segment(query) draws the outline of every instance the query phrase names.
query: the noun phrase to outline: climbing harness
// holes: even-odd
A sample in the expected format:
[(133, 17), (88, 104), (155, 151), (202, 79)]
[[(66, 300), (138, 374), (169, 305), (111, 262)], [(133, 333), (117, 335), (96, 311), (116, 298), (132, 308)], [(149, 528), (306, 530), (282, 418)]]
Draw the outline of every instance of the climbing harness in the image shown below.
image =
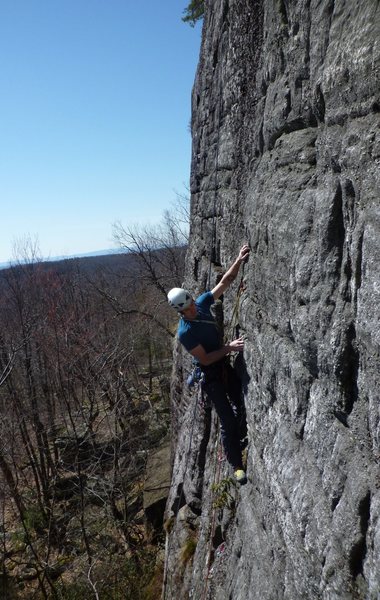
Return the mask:
[(204, 393), (205, 374), (199, 365), (196, 365), (191, 373), (187, 379), (187, 384), (190, 389), (194, 387), (197, 383), (197, 396), (201, 407), (204, 411), (212, 408), (212, 403)]
[(200, 383), (201, 383), (204, 378), (204, 375), (200, 367), (198, 365), (194, 367), (194, 368), (190, 375), (188, 376), (187, 380), (187, 384), (189, 388), (192, 388), (195, 384)]

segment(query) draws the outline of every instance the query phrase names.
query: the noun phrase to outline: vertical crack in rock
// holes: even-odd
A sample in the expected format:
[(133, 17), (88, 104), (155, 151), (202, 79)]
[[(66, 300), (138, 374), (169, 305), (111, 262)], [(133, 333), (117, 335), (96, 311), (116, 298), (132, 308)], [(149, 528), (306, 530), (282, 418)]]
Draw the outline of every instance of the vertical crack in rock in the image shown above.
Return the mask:
[(211, 429), (211, 410), (207, 408), (208, 409), (203, 409), (203, 413), (201, 418), (203, 418), (205, 422), (205, 425), (202, 438), (200, 443), (197, 464), (199, 472), (203, 473), (205, 468), (207, 447), (209, 442)]
[(199, 262), (200, 262), (198, 258), (196, 256), (194, 259), (193, 276), (194, 281), (198, 281), (199, 266)]
[(346, 302), (351, 302), (352, 298), (352, 291), (351, 282), (353, 273), (352, 268), (351, 253), (350, 244), (355, 225), (355, 220), (356, 216), (355, 209), (355, 204), (356, 196), (353, 184), (351, 180), (347, 180), (344, 184), (344, 196), (346, 228), (348, 232), (349, 238), (346, 243), (346, 258), (344, 268), (344, 275), (346, 279), (345, 286), (342, 295)]
[(361, 574), (363, 574), (363, 567), (367, 552), (367, 544), (366, 540), (370, 517), (371, 495), (369, 491), (359, 504), (359, 510), (358, 510), (360, 522), (360, 535), (358, 540), (351, 550), (349, 560), (349, 565), (352, 578), (354, 580)]
[(179, 511), (182, 507), (186, 505), (186, 497), (184, 491), (184, 486), (183, 482), (182, 482), (177, 485), (177, 488), (174, 500), (171, 507), (171, 512), (175, 515), (177, 515)]
[(320, 83), (319, 82), (316, 86), (314, 96), (314, 109), (316, 118), (319, 119), (320, 122), (324, 123), (325, 117), (325, 109), (326, 111), (324, 95), (323, 94)]
[(223, 0), (223, 7), (222, 20), (224, 24), (227, 21), (229, 9), (229, 0)]
[(356, 344), (356, 333), (355, 324), (351, 322), (344, 334), (343, 338), (342, 347), (343, 348), (337, 371), (337, 376), (340, 382), (343, 395), (343, 410), (346, 416), (350, 415), (353, 409), (354, 405), (358, 398), (358, 383), (359, 361), (359, 353)]
[(325, 50), (326, 52), (329, 44), (330, 36), (330, 31), (333, 18), (333, 14), (335, 9), (335, 0), (329, 0), (327, 3), (326, 7), (326, 11), (328, 20), (327, 31), (328, 33), (326, 43)]
[(355, 267), (355, 277), (356, 291), (361, 288), (362, 282), (362, 271), (363, 251), (363, 230), (359, 235), (357, 251), (357, 255)]
[(355, 189), (353, 183), (349, 178), (344, 183), (344, 192), (346, 208), (347, 218), (350, 229), (352, 231), (355, 225), (355, 206), (356, 196)]
[(286, 5), (284, 0), (277, 0), (278, 4), (278, 9), (280, 17), (280, 19), (282, 24), (287, 26), (289, 23), (287, 10)]
[(341, 185), (339, 182), (335, 193), (327, 227), (326, 236), (326, 249), (327, 253), (334, 251), (336, 258), (336, 267), (335, 272), (339, 275), (342, 262), (344, 241), (345, 241), (345, 232), (342, 201), (342, 190)]

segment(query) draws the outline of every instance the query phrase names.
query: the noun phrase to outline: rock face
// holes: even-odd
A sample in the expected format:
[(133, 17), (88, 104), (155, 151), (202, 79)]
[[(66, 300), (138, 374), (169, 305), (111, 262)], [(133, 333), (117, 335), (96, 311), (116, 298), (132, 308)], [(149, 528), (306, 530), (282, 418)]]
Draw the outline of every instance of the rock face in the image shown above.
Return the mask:
[[(184, 384), (191, 362), (181, 348), (176, 348), (172, 390), (174, 469), (167, 513), (172, 525), (168, 528), (164, 599), (267, 600), (380, 599), (380, 375), (380, 4), (378, 0), (206, 0), (201, 53), (193, 94), (193, 128), (191, 240), (187, 258), (186, 285), (196, 293), (215, 283), (220, 266), (229, 266), (243, 243), (248, 241), (253, 252), (244, 270), (245, 287), (234, 327), (228, 325), (235, 305), (238, 280), (224, 297), (225, 330), (230, 339), (238, 332), (246, 337), (244, 357), (236, 362), (243, 381), (249, 433), (247, 464), (248, 483), (238, 490), (231, 487), (229, 497), (213, 509), (220, 485), (231, 474), (227, 464), (218, 460), (218, 426), (214, 416), (201, 408)], [(197, 544), (191, 557), (186, 550), (194, 538)]]

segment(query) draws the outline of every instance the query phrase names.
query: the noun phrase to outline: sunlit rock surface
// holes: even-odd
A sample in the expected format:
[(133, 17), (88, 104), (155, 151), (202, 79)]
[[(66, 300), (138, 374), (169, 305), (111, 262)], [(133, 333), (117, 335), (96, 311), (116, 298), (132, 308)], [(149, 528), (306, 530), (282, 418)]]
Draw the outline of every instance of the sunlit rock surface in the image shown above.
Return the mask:
[(216, 420), (196, 402), (196, 393), (190, 394), (184, 383), (191, 366), (190, 359), (177, 347), (172, 386), (173, 422), (173, 478), (166, 514), (169, 518), (164, 599), (272, 600), (380, 599), (380, 407), (379, 403), (380, 313), (380, 6), (378, 0), (264, 0), (206, 0), (202, 47), (193, 94), (193, 130), (191, 240), (187, 260), (186, 285), (197, 293), (216, 282), (220, 265), (228, 266), (243, 243), (248, 241), (253, 251), (244, 271), (245, 286), (236, 323), (229, 326), (240, 277), (224, 297), (225, 330), (230, 339), (238, 333), (246, 335), (245, 357), (236, 364), (243, 380), (249, 432), (247, 464), (248, 483), (239, 490), (230, 489), (235, 505), (214, 510), (212, 484), (231, 475), (227, 463), (220, 460)]

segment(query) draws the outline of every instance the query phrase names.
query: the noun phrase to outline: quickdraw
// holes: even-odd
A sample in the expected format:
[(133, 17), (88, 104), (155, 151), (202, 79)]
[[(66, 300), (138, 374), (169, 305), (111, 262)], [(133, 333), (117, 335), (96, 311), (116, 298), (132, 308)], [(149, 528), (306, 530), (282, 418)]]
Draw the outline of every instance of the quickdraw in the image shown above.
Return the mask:
[(204, 374), (199, 366), (195, 366), (193, 370), (187, 379), (187, 384), (189, 388), (191, 388), (196, 384), (202, 382), (204, 379)]

